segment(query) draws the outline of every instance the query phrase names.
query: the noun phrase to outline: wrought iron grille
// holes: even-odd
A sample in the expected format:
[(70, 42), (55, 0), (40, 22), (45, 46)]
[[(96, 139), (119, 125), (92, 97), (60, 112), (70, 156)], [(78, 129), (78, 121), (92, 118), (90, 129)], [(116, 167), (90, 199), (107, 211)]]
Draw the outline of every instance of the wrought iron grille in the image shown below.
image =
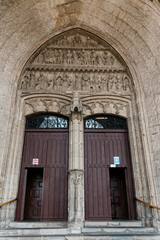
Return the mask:
[(93, 116), (89, 118), (85, 119), (85, 129), (127, 129), (127, 123), (126, 119), (125, 119), (118, 117), (110, 115), (106, 115), (108, 116)]
[(36, 116), (33, 116), (27, 119), (26, 122), (26, 129), (67, 129), (68, 127), (68, 119), (59, 116), (51, 115), (40, 115)]

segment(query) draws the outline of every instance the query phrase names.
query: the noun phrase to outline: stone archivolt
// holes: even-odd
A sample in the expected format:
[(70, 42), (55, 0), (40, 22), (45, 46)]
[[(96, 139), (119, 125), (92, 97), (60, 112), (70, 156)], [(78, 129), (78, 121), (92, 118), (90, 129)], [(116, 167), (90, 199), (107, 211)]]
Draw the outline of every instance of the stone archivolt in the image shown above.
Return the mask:
[(116, 55), (113, 49), (101, 40), (94, 39), (93, 35), (77, 29), (69, 32), (66, 35), (62, 34), (50, 40), (36, 52), (26, 65), (22, 74), (19, 89), (32, 92), (45, 90), (51, 92), (65, 92), (69, 91), (90, 92), (104, 92), (119, 94), (130, 95), (131, 91), (131, 80), (127, 73), (127, 69), (124, 63), (122, 63)]

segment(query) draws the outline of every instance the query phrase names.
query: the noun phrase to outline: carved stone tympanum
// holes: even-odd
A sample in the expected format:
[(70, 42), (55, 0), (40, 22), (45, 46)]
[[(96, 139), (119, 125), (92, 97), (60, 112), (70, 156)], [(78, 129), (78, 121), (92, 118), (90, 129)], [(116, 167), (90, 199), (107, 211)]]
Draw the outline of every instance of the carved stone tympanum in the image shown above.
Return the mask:
[(131, 89), (131, 81), (127, 72), (127, 68), (124, 63), (111, 47), (106, 43), (92, 34), (79, 29), (75, 29), (59, 35), (45, 43), (34, 55), (27, 63), (21, 76), (21, 80), (18, 88), (24, 91), (37, 92), (41, 91), (50, 92), (60, 92), (64, 93), (78, 91), (82, 93), (91, 92), (93, 93), (98, 92), (104, 92), (113, 94), (130, 95)]

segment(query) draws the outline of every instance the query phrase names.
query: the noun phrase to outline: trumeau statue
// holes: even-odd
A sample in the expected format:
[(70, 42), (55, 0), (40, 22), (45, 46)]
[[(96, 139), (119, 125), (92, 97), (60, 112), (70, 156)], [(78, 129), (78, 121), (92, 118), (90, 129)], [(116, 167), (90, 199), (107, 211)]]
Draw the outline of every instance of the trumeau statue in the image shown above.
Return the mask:
[(34, 55), (27, 63), (21, 76), (21, 81), (19, 87), (23, 92), (35, 92), (40, 91), (64, 93), (78, 91), (81, 93), (89, 93), (104, 92), (113, 94), (130, 95), (131, 93), (131, 81), (126, 66), (123, 61), (119, 60), (120, 59), (112, 48), (106, 43), (92, 34), (79, 29), (75, 29), (59, 35), (45, 43)]

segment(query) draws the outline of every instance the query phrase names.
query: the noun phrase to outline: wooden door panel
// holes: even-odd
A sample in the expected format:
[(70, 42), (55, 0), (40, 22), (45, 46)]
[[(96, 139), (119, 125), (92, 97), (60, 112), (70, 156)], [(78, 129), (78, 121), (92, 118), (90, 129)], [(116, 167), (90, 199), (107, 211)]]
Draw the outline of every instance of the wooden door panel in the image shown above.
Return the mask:
[(108, 195), (110, 195), (110, 190), (108, 185), (107, 184), (109, 180), (109, 178), (108, 180), (109, 175), (107, 172), (105, 155), (104, 146), (104, 134), (102, 133), (98, 134), (100, 133), (93, 134), (87, 133), (89, 134), (85, 134), (85, 167), (86, 171), (85, 176), (85, 193), (86, 199), (85, 203), (86, 207), (86, 219), (89, 220), (99, 220), (110, 219), (110, 198), (108, 198)]
[[(41, 131), (27, 130), (25, 134), (25, 142), (23, 154), (21, 171), (20, 184), (17, 209), (16, 220), (24, 220), (24, 216), (27, 219), (32, 218), (44, 220), (67, 220), (68, 183), (68, 176), (67, 172), (68, 168), (68, 130), (60, 131)], [(39, 198), (39, 193), (37, 189), (32, 192), (30, 192), (30, 196), (26, 195), (28, 199), (32, 197), (32, 203), (28, 203), (29, 208), (25, 208), (25, 213), (23, 209), (24, 203), (24, 199), (22, 199), (22, 193), (25, 186), (24, 172), (26, 167), (28, 169), (33, 168), (37, 169), (39, 168), (43, 168), (45, 173), (44, 176), (44, 181), (45, 187), (43, 187), (43, 191), (42, 202)], [(33, 165), (32, 163), (33, 158), (39, 158), (39, 165)], [(32, 183), (32, 188), (37, 183)], [(29, 189), (27, 189), (25, 194), (28, 194)], [(36, 204), (36, 207), (33, 205)]]
[(26, 144), (25, 150), (23, 156), (23, 163), (26, 167), (30, 167), (33, 166), (32, 163), (33, 158), (38, 158), (39, 160), (39, 166), (44, 166), (46, 163), (46, 145), (47, 133), (31, 132), (29, 131), (25, 133), (25, 146)]
[(110, 133), (105, 133), (105, 153), (108, 159), (107, 161), (108, 165), (109, 167), (109, 165), (114, 163), (114, 156), (119, 156), (120, 162), (119, 166), (124, 167), (126, 167), (128, 163), (129, 160), (130, 162), (130, 157), (128, 154), (128, 143), (127, 134), (126, 132), (122, 133), (116, 133), (112, 132)]
[[(112, 130), (102, 132), (102, 130), (98, 131), (99, 130), (86, 130), (85, 133), (85, 214), (86, 220), (107, 220), (112, 218), (123, 219), (136, 219), (135, 203), (134, 194), (132, 174), (128, 140), (127, 135), (127, 131), (122, 131)], [(116, 169), (120, 170), (125, 168), (125, 178), (121, 179), (120, 177), (118, 180), (112, 176), (111, 181), (111, 190), (110, 187), (110, 182), (109, 169), (111, 164), (114, 164), (114, 156), (119, 156), (120, 162)], [(127, 188), (127, 194), (126, 191), (126, 186)]]
[(55, 221), (62, 220), (67, 220), (67, 174), (65, 168), (46, 168), (45, 171), (44, 186), (43, 203), (42, 216), (42, 220), (46, 220), (50, 221), (57, 220)]

